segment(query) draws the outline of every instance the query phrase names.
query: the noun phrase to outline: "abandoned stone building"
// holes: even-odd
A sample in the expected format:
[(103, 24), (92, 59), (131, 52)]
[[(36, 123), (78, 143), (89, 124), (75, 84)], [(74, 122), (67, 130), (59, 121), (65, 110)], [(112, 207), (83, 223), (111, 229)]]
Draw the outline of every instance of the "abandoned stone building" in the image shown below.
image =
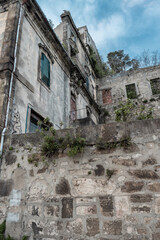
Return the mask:
[(139, 108), (143, 107), (152, 109), (153, 118), (160, 118), (160, 104), (159, 106), (160, 98), (160, 66), (152, 66), (154, 67), (149, 67), (132, 71), (123, 72), (109, 77), (110, 76), (98, 80), (98, 92), (97, 96), (99, 105), (103, 108), (107, 110), (110, 116), (107, 117), (107, 121), (115, 121), (115, 115), (114, 113), (116, 108), (120, 102), (124, 102), (128, 99), (130, 99), (137, 104), (136, 110)]
[[(85, 119), (89, 123), (97, 124), (99, 120), (99, 108), (96, 102), (96, 76), (90, 62), (89, 54), (85, 43), (80, 36), (85, 34), (80, 33), (75, 25), (70, 13), (65, 11), (61, 16), (62, 22), (54, 31), (48, 22), (45, 16), (35, 1), (29, 1), (25, 4), (21, 1), (11, 1), (1, 1), (0, 11), (1, 27), (0, 31), (1, 35), (0, 50), (1, 54), (0, 67), (1, 71), (0, 100), (0, 132), (5, 126), (5, 120), (8, 119), (7, 126), (10, 133), (18, 133), (35, 132), (38, 120), (49, 118), (57, 129), (62, 121), (65, 127), (70, 126), (76, 119), (81, 120)], [(81, 32), (84, 32), (82, 27)]]

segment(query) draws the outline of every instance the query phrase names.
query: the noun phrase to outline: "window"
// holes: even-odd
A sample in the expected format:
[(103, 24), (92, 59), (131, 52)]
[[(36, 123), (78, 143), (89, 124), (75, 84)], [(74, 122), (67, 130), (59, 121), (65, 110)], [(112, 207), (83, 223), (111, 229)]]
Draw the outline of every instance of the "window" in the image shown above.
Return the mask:
[(77, 56), (76, 55), (77, 51), (76, 53), (76, 48), (71, 45), (70, 46), (70, 53), (71, 57)]
[[(30, 111), (30, 113), (29, 128), (29, 130), (28, 128), (29, 133), (35, 133), (36, 131), (37, 130), (41, 128), (45, 129), (46, 130), (47, 128), (47, 131), (52, 124), (50, 123), (44, 123), (44, 118), (33, 110), (32, 108)], [(37, 123), (41, 122), (41, 126), (39, 126), (39, 124)]]
[(75, 95), (71, 94), (71, 112), (70, 117), (71, 115), (71, 120), (73, 121), (77, 119), (77, 110), (76, 103), (76, 99)]
[(89, 79), (90, 78), (86, 77), (86, 87), (89, 91)]
[(160, 94), (160, 78), (156, 78), (158, 79), (154, 79), (150, 80), (150, 81), (152, 92), (153, 95), (158, 94)]
[(44, 53), (42, 51), (41, 56), (41, 80), (49, 89), (50, 85), (50, 62)]
[(106, 89), (102, 91), (102, 96), (103, 104), (112, 104), (112, 98), (111, 89)]
[(127, 98), (132, 99), (138, 98), (137, 97), (136, 87), (135, 84), (128, 84), (130, 85), (126, 85)]

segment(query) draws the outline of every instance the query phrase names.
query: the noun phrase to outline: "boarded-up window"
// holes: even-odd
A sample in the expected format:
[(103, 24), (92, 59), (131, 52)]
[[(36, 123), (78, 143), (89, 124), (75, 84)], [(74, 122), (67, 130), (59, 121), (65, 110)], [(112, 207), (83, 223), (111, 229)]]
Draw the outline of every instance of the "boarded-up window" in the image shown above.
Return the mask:
[(102, 91), (102, 96), (103, 104), (112, 104), (112, 98), (111, 89), (106, 89)]
[(153, 96), (155, 94), (160, 94), (160, 78), (156, 78), (158, 79), (154, 79), (150, 80), (150, 82)]
[(48, 87), (50, 87), (50, 63), (48, 59), (43, 52), (41, 55), (41, 79), (44, 84)]
[(71, 120), (76, 120), (77, 116), (77, 112), (76, 103), (76, 99), (74, 95), (72, 93), (71, 95), (71, 112), (70, 117), (71, 115)]
[(138, 98), (137, 97), (136, 87), (135, 84), (128, 84), (130, 85), (126, 85), (127, 98), (132, 99)]

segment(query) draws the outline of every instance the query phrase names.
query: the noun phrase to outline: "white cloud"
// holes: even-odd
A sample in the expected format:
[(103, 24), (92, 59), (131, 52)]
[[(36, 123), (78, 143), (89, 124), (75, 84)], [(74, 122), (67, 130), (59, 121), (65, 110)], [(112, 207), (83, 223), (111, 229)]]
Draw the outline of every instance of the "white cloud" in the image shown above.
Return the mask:
[(130, 7), (131, 8), (135, 6), (140, 5), (146, 2), (146, 0), (123, 0), (123, 4), (127, 7)]
[(90, 33), (97, 45), (97, 46), (101, 47), (101, 45), (106, 44), (110, 44), (110, 42), (111, 42), (118, 39), (120, 37), (124, 36), (125, 34), (125, 21), (122, 15), (116, 14), (113, 15), (106, 19), (104, 19), (100, 22), (93, 26), (93, 24), (88, 26)]
[(148, 17), (148, 15), (154, 17), (158, 16), (159, 18), (160, 14), (160, 1), (156, 0), (153, 0), (146, 5), (145, 13)]

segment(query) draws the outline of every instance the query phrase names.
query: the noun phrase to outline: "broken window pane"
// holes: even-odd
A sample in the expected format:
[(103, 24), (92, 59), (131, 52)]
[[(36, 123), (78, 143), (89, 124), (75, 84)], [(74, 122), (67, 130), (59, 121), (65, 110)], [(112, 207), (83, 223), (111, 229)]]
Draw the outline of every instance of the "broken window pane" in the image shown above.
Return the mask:
[(150, 80), (150, 81), (152, 92), (153, 95), (158, 94), (160, 94), (160, 78), (156, 78), (158, 79), (154, 79)]
[(130, 85), (126, 85), (127, 98), (132, 99), (138, 98), (137, 97), (136, 87), (135, 84), (128, 84)]

